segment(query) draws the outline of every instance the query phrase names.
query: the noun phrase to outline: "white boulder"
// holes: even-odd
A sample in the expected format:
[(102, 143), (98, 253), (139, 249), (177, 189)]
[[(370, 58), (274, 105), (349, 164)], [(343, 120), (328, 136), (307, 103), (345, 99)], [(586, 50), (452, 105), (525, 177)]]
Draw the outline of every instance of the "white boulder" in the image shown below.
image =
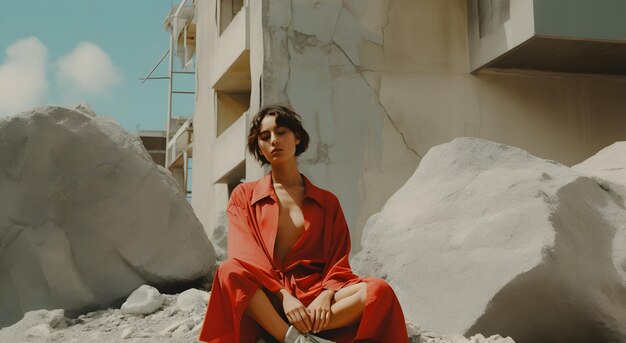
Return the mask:
[[(572, 167), (572, 169), (595, 178), (605, 190), (624, 206), (626, 206), (626, 142), (621, 141), (613, 144), (603, 149), (591, 157), (579, 164)], [(622, 234), (616, 234), (613, 243), (613, 261), (616, 265), (615, 268), (626, 286), (626, 266), (623, 264), (626, 259), (626, 235)]]
[(31, 311), (25, 314), (21, 320), (13, 325), (0, 330), (0, 342), (43, 342), (47, 342), (51, 340), (52, 332), (54, 328), (62, 328), (66, 327), (66, 320), (63, 309), (57, 309), (52, 311), (42, 310)]
[(26, 333), (27, 340), (30, 342), (38, 342), (45, 343), (49, 341), (52, 333), (52, 329), (49, 325), (44, 323), (45, 324), (40, 324), (33, 327), (27, 330)]
[(112, 120), (97, 116), (84, 107), (75, 108), (47, 107), (0, 119), (0, 309), (0, 327), (16, 322), (26, 311), (44, 308), (64, 308), (70, 317), (89, 309), (105, 308), (122, 299), (142, 284), (171, 286), (196, 280), (207, 274), (215, 263), (215, 252), (193, 210), (169, 172), (153, 163), (138, 137), (127, 132)]
[(605, 184), (553, 161), (537, 158), (520, 149), (479, 139), (459, 138), (449, 143), (432, 148), (422, 160), (414, 175), (389, 200), (382, 210), (368, 220), (362, 241), (363, 249), (353, 259), (353, 267), (359, 274), (383, 277), (393, 286), (400, 300), (407, 319), (446, 335), (464, 335), (468, 337), (481, 333), (489, 338), (496, 334), (509, 336), (517, 342), (626, 341), (626, 260), (625, 256), (626, 214), (623, 205)]
[(130, 294), (126, 301), (122, 304), (121, 309), (122, 313), (127, 314), (145, 315), (153, 313), (159, 309), (163, 303), (163, 297), (156, 288), (148, 285), (142, 285)]
[(178, 309), (184, 312), (197, 312), (204, 313), (209, 299), (210, 293), (194, 288), (190, 289), (186, 290), (178, 295), (176, 301), (176, 305)]
[(607, 181), (611, 184), (606, 188), (611, 188), (621, 197), (623, 202), (626, 198), (626, 141), (621, 141), (613, 144), (603, 149), (591, 157), (579, 164), (571, 168), (577, 171)]

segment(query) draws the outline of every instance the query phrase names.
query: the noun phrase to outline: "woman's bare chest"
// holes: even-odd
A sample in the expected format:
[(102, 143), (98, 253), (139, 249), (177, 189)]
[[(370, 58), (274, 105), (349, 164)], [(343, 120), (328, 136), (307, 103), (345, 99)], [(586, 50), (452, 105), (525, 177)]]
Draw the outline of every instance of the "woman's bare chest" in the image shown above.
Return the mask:
[(282, 262), (286, 255), (300, 238), (304, 232), (305, 223), (304, 214), (302, 209), (302, 205), (304, 197), (304, 192), (293, 192), (289, 193), (277, 190), (276, 194), (279, 200), (279, 213), (277, 227), (276, 241), (274, 247), (274, 255)]

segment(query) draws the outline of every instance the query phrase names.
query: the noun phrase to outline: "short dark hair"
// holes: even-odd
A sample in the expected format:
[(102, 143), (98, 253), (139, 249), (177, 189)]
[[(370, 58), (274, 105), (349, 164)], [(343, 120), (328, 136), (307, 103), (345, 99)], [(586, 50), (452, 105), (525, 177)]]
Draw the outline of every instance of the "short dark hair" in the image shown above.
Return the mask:
[(298, 156), (307, 150), (309, 142), (309, 135), (302, 125), (302, 118), (294, 111), (282, 105), (269, 105), (264, 107), (253, 117), (248, 136), (248, 142), (247, 146), (250, 153), (263, 165), (270, 164), (260, 151), (258, 143), (258, 137), (260, 134), (261, 121), (268, 115), (275, 116), (276, 126), (289, 128), (300, 142), (296, 147), (295, 156)]

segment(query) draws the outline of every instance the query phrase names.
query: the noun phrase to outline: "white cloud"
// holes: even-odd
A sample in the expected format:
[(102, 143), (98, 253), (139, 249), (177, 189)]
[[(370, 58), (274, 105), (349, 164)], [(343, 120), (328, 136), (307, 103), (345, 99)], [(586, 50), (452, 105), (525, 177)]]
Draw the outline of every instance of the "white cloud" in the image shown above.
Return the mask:
[(65, 98), (71, 98), (85, 96), (98, 95), (105, 92), (112, 87), (119, 83), (122, 79), (120, 72), (113, 64), (109, 56), (98, 46), (90, 42), (84, 42), (79, 44), (68, 54), (60, 58), (58, 65), (57, 82), (59, 91)]
[(40, 104), (41, 100), (47, 90), (46, 73), (47, 48), (35, 37), (30, 37), (18, 41), (9, 46), (5, 52), (6, 56), (4, 61), (0, 66), (0, 116), (5, 115), (11, 115), (23, 111)]

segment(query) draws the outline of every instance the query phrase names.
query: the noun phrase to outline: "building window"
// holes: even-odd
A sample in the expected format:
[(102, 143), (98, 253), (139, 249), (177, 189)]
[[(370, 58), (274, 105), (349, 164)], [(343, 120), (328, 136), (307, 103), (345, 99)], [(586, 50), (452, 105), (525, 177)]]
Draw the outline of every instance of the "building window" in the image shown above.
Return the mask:
[(244, 4), (244, 0), (219, 0), (219, 6), (218, 10), (219, 14), (219, 31), (221, 35), (231, 22), (235, 15), (240, 11)]

